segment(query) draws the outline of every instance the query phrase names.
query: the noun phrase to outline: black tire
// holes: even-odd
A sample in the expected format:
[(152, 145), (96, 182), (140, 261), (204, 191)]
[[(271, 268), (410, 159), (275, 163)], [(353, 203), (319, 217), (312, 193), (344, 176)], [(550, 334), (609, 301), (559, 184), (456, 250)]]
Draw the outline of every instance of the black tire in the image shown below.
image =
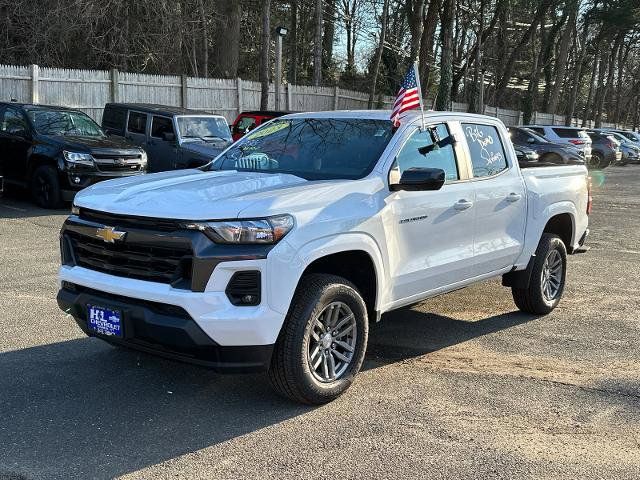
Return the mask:
[[(269, 371), (269, 378), (275, 390), (282, 395), (294, 401), (309, 404), (322, 404), (332, 401), (348, 389), (362, 365), (367, 346), (368, 334), (368, 322), (366, 305), (355, 286), (342, 277), (325, 274), (309, 274), (302, 278), (275, 346)], [(333, 381), (326, 383), (319, 381), (312, 372), (308, 357), (312, 328), (316, 319), (328, 306), (336, 302), (342, 302), (352, 311), (355, 318), (355, 344), (351, 360), (343, 374)]]
[(62, 205), (60, 184), (58, 178), (55, 168), (45, 165), (37, 168), (33, 173), (31, 180), (31, 194), (36, 204), (43, 208), (50, 209), (60, 208)]
[[(566, 275), (567, 255), (565, 246), (562, 240), (554, 234), (544, 233), (541, 238), (534, 257), (534, 263), (529, 284), (527, 288), (512, 288), (512, 294), (515, 304), (521, 311), (534, 314), (548, 314), (557, 306), (562, 296), (564, 290)], [(561, 258), (562, 266), (561, 276), (557, 294), (551, 299), (547, 298), (543, 291), (543, 272), (546, 260), (552, 255), (552, 252), (557, 252)]]
[(592, 155), (592, 164), (593, 168), (600, 169), (604, 169), (610, 165), (610, 162), (606, 161), (603, 155), (602, 154), (598, 152), (594, 152)]

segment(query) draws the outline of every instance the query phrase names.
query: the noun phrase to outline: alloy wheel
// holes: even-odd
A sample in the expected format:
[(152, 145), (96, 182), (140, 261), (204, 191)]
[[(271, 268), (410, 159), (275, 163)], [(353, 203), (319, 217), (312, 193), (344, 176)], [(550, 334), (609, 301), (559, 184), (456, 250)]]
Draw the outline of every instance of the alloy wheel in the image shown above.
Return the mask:
[(556, 250), (551, 250), (545, 260), (542, 270), (542, 293), (547, 301), (554, 301), (558, 296), (561, 290), (562, 285), (563, 267), (562, 255)]
[(331, 383), (341, 378), (347, 370), (353, 358), (357, 339), (357, 329), (355, 316), (349, 306), (343, 302), (338, 301), (328, 304), (317, 317), (313, 320), (307, 353), (307, 359), (309, 367), (315, 379), (323, 383)]

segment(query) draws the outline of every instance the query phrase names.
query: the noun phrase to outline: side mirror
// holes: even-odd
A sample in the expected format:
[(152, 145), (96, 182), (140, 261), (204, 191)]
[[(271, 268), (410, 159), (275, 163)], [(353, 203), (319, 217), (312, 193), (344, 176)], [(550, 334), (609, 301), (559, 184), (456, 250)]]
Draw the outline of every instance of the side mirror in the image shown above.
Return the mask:
[(527, 143), (532, 144), (536, 143), (535, 142), (535, 139), (532, 137), (528, 137), (527, 142)]
[(162, 135), (164, 141), (169, 141), (167, 142), (175, 141), (176, 136), (175, 135), (174, 133), (170, 132), (164, 132)]
[(398, 191), (402, 190), (409, 191), (422, 191), (439, 190), (445, 182), (445, 174), (444, 170), (436, 168), (411, 168), (403, 172), (398, 183), (389, 185), (392, 191)]

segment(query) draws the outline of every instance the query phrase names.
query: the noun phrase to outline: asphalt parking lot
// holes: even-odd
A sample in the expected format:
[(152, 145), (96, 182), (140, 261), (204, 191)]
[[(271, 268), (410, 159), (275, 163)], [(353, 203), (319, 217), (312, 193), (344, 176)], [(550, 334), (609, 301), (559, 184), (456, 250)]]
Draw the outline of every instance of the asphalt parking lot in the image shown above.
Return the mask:
[(544, 318), (517, 313), (509, 291), (493, 280), (387, 315), (372, 330), (365, 368), (347, 394), (331, 404), (317, 408), (298, 406), (276, 396), (263, 376), (221, 376), (201, 368), (110, 347), (98, 340), (87, 338), (55, 305), (59, 228), (68, 212), (40, 210), (18, 196), (0, 200), (0, 479), (81, 478), (384, 478), (635, 479), (640, 477), (640, 206), (640, 166), (608, 168), (596, 181), (595, 211), (591, 218), (590, 252), (570, 257), (567, 289), (559, 308)]

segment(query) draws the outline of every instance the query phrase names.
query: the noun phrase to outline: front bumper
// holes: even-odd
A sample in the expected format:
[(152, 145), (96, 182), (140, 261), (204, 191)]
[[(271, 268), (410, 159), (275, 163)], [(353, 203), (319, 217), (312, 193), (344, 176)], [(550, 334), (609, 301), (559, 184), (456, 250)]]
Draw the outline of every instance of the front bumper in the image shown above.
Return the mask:
[[(258, 345), (218, 345), (198, 324), (184, 308), (174, 305), (144, 300), (102, 292), (64, 281), (56, 299), (59, 307), (73, 317), (85, 334), (99, 338), (110, 343), (124, 346), (168, 358), (206, 366), (220, 372), (258, 372), (268, 369), (274, 344)], [(98, 334), (87, 328), (87, 308), (88, 304), (104, 306), (122, 311), (123, 337), (119, 338)]]

